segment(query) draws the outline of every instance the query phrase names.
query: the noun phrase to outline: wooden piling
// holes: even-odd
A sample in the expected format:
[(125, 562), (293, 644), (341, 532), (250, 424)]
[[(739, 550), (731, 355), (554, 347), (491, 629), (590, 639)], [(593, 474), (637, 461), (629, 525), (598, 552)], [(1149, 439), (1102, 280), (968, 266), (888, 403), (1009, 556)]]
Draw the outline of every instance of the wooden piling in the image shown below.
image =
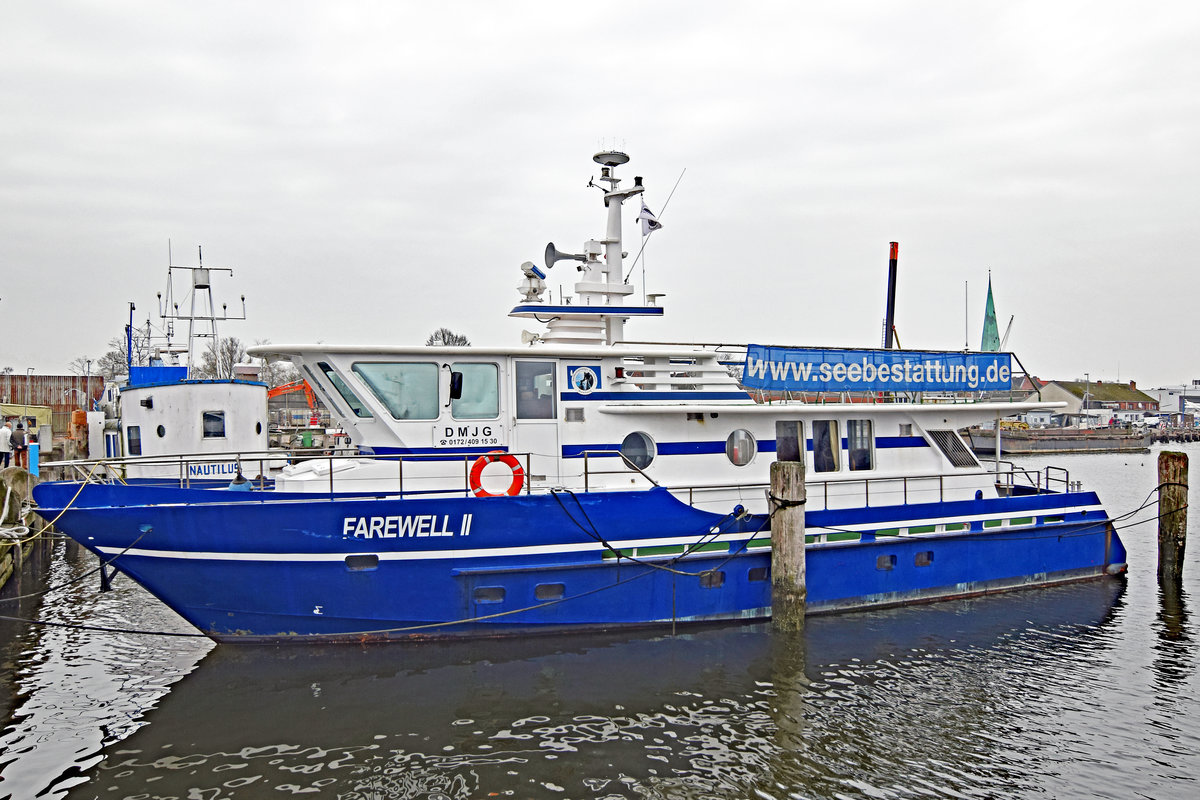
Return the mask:
[(772, 556), (771, 568), (772, 582), (772, 619), (776, 629), (787, 631), (803, 630), (806, 609), (805, 526), (804, 504), (806, 497), (804, 464), (797, 461), (777, 461), (771, 464), (771, 522)]
[(1186, 540), (1188, 483), (1188, 457), (1185, 453), (1170, 451), (1161, 451), (1158, 461), (1159, 522), (1158, 537), (1159, 547), (1158, 572), (1160, 579), (1181, 580)]

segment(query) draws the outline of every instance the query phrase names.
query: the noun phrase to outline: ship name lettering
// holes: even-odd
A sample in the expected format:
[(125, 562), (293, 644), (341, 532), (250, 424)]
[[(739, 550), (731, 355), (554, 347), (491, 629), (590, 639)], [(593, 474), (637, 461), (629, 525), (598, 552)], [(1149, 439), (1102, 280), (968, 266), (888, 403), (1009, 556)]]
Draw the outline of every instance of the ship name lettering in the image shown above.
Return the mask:
[(343, 538), (381, 539), (386, 538), (411, 538), (438, 537), (460, 535), (469, 535), (472, 514), (463, 514), (458, 525), (453, 527), (450, 522), (450, 515), (406, 515), (345, 517), (343, 521)]

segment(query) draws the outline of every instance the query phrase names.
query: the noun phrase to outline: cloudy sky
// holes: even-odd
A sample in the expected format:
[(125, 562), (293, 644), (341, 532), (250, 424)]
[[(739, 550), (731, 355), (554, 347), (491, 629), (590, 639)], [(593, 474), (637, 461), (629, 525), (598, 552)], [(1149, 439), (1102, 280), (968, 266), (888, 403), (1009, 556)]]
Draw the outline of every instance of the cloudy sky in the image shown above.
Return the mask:
[[(4, 3), (0, 20), (0, 367), (63, 374), (76, 356), (99, 357), (123, 330), (133, 300), (137, 325), (158, 321), (154, 295), (165, 290), (169, 243), (176, 262), (233, 268), (216, 286), (217, 301), (247, 307), (248, 319), (221, 328), (245, 341), (417, 344), (444, 325), (483, 345), (517, 344), (529, 321), (508, 319), (523, 260), (539, 261), (547, 240), (570, 252), (604, 231), (592, 153), (616, 146), (632, 155), (624, 176), (644, 175), (647, 202), (665, 225), (647, 246), (645, 286), (665, 295), (666, 319), (630, 323), (630, 338), (877, 347), (884, 309), (889, 241), (900, 241), (898, 336), (906, 348), (978, 348), (989, 269), (1002, 330), (1015, 317), (1008, 346), (1041, 377), (1137, 380), (1142, 387), (1200, 379), (1196, 300), (1200, 295), (1200, 7), (1194, 3), (1036, 2), (727, 3), (680, 2), (54, 2)], [(638, 247), (630, 212), (627, 249)], [(562, 263), (550, 279), (576, 275)]]

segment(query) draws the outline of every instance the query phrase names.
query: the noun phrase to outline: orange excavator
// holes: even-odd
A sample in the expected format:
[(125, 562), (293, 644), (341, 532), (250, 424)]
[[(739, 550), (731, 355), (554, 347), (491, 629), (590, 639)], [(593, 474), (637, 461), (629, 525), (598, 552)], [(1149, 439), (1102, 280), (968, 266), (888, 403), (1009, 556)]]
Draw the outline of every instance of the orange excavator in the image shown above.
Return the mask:
[(320, 421), (319, 413), (316, 407), (316, 395), (304, 379), (273, 387), (268, 390), (268, 399), (295, 392), (303, 392), (308, 406), (312, 411), (312, 417), (309, 425), (318, 425)]

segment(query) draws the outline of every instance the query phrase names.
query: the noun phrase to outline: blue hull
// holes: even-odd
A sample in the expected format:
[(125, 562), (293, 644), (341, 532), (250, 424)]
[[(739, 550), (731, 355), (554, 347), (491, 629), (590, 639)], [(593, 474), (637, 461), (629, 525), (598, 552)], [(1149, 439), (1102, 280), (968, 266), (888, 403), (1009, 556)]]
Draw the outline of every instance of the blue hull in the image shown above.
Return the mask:
[[(70, 505), (56, 525), (218, 641), (261, 642), (476, 636), (768, 618), (771, 601), (769, 534), (764, 517), (713, 514), (692, 508), (662, 489), (484, 498), (407, 499), (100, 485), (65, 483), (46, 483), (33, 490), (42, 515), (49, 520)], [(809, 512), (809, 530), (855, 528), (858, 533), (823, 537), (806, 548), (809, 613), (893, 605), (1098, 577), (1122, 569), (1126, 553), (1093, 492)]]

